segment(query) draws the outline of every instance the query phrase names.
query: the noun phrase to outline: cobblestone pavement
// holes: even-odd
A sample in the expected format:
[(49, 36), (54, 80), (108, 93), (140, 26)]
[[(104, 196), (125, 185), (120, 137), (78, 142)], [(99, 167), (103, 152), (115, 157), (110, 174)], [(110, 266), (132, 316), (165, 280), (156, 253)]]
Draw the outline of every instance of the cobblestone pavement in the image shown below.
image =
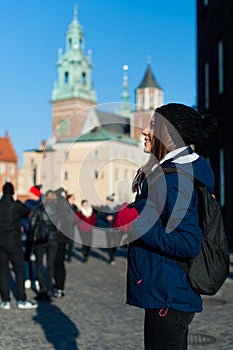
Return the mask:
[[(59, 299), (53, 298), (51, 302), (41, 301), (37, 310), (21, 310), (17, 309), (14, 295), (12, 293), (10, 310), (0, 310), (1, 325), (0, 350), (44, 350), (48, 349), (63, 350), (143, 350), (143, 310), (125, 304), (125, 293), (126, 259), (127, 250), (124, 246), (117, 249), (116, 262), (114, 266), (108, 264), (108, 255), (105, 249), (92, 248), (90, 257), (87, 263), (81, 263), (80, 245), (76, 244), (74, 250), (74, 256), (71, 262), (66, 264), (67, 270), (66, 297)], [(232, 321), (233, 317), (233, 280), (228, 278), (216, 296), (204, 298), (204, 309), (202, 313), (197, 314), (190, 328), (189, 350), (224, 350), (233, 349)], [(28, 299), (33, 300), (35, 293), (31, 289), (27, 291)]]

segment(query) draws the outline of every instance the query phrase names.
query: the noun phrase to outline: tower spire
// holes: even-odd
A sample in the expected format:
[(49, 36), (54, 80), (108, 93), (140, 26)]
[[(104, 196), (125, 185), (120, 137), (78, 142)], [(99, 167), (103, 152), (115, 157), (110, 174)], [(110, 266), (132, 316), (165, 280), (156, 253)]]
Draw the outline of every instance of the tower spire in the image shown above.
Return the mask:
[(129, 69), (128, 65), (124, 65), (123, 68), (123, 88), (126, 89), (128, 88), (128, 69)]
[(78, 7), (76, 4), (73, 8), (73, 19), (68, 28), (66, 35), (66, 47), (63, 54), (61, 49), (59, 50), (58, 55), (57, 67), (58, 71), (58, 80), (54, 86), (54, 89), (52, 93), (52, 100), (60, 100), (70, 98), (78, 98), (94, 102), (96, 101), (96, 93), (93, 88), (91, 77), (92, 69), (91, 54), (85, 55), (85, 46), (84, 35), (82, 27), (78, 21)]
[(163, 91), (162, 89), (157, 82), (151, 68), (151, 57), (149, 54), (147, 57), (147, 68), (143, 78), (141, 82), (137, 88), (136, 89), (136, 100), (137, 110), (153, 110), (158, 106), (162, 105), (163, 101)]
[(73, 12), (73, 19), (76, 20), (78, 19), (78, 5), (74, 5)]
[(123, 68), (123, 90), (121, 94), (121, 106), (119, 110), (119, 114), (122, 116), (126, 117), (130, 117), (130, 111), (129, 100), (128, 83), (128, 69), (129, 69), (128, 65), (124, 65)]

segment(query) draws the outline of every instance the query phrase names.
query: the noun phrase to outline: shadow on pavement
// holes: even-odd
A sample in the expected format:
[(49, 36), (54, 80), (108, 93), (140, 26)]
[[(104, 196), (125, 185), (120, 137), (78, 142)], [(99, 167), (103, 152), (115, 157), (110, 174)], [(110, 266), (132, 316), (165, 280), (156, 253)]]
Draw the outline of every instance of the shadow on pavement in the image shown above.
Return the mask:
[[(90, 253), (89, 251), (89, 256), (96, 259), (101, 260), (107, 263), (108, 263), (109, 259), (108, 253), (108, 249), (106, 248), (91, 248)], [(72, 259), (75, 259), (81, 262), (82, 262), (82, 250), (80, 246), (76, 246), (73, 248), (72, 255)], [(127, 256), (127, 247), (125, 246), (120, 246), (119, 248), (118, 246), (115, 255), (115, 257), (121, 257), (126, 258)]]
[(48, 342), (52, 344), (55, 350), (78, 350), (78, 345), (77, 347), (76, 340), (79, 335), (79, 331), (76, 326), (74, 322), (55, 305), (49, 302), (42, 302), (44, 301), (38, 303), (37, 314), (33, 318), (33, 322), (40, 324), (44, 332), (46, 338)]

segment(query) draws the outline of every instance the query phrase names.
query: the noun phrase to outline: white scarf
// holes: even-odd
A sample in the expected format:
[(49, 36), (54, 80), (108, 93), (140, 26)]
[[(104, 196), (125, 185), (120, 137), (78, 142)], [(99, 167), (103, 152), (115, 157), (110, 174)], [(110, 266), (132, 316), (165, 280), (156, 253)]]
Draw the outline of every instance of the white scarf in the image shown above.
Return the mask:
[(89, 217), (91, 216), (93, 211), (92, 207), (81, 207), (80, 210), (84, 216), (88, 218)]

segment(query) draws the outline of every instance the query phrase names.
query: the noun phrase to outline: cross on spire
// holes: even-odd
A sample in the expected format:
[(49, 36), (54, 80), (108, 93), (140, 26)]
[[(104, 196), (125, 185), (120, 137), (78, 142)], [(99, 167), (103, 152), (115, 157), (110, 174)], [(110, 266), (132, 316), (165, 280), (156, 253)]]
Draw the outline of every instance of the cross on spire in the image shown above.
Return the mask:
[(150, 53), (148, 56), (147, 54), (147, 64), (150, 65), (152, 60), (151, 57)]
[(77, 21), (78, 17), (78, 5), (74, 5), (73, 11), (73, 15), (74, 19), (76, 19)]
[(127, 73), (129, 68), (128, 65), (124, 65), (123, 68), (123, 87), (126, 87), (127, 89), (128, 85), (128, 77)]

